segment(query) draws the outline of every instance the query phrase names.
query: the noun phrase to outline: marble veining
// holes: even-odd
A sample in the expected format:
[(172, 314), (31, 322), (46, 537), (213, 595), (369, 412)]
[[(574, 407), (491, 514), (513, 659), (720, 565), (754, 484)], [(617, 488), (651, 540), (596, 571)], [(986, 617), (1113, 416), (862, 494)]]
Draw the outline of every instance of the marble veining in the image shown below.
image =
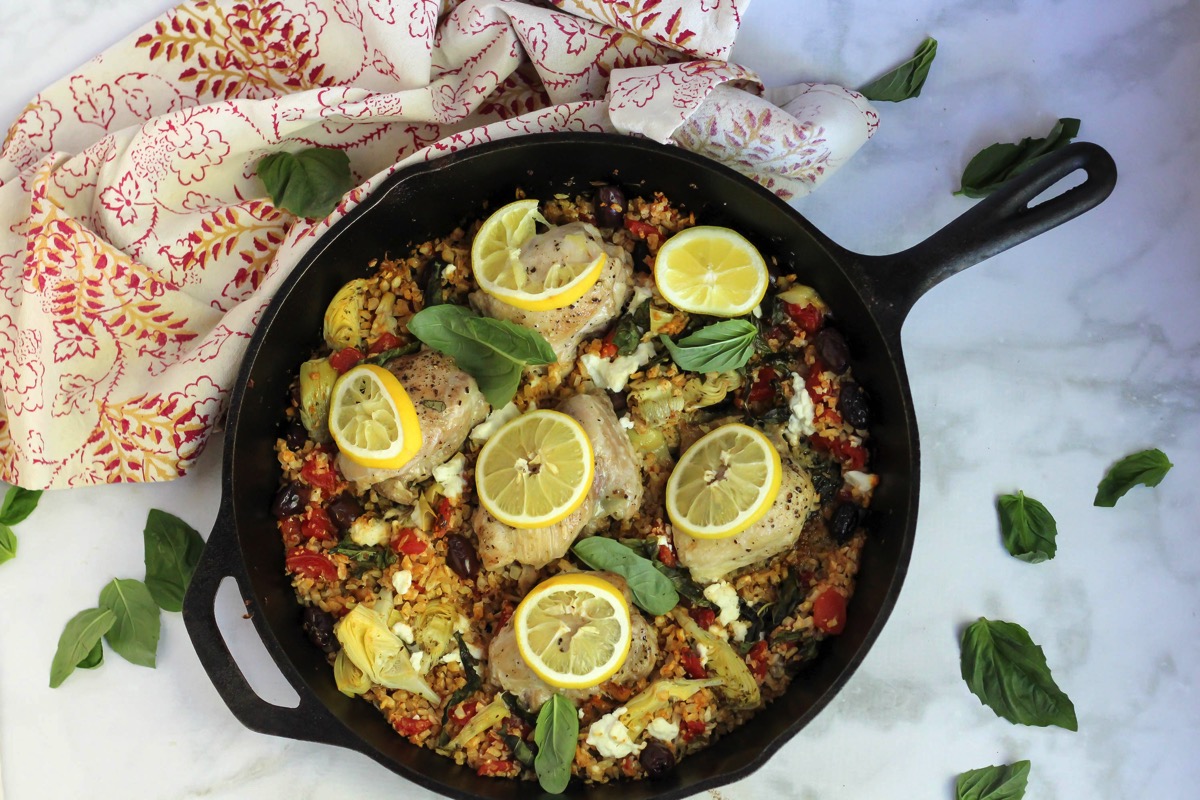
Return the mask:
[[(803, 14), (789, 0), (754, 0), (733, 55), (773, 87), (812, 79), (858, 86), (907, 57), (926, 34), (940, 40), (938, 58), (920, 99), (881, 106), (880, 132), (838, 175), (795, 207), (847, 249), (874, 254), (899, 252), (932, 234), (973, 204), (952, 194), (969, 157), (989, 143), (1043, 135), (1060, 115), (1082, 119), (1082, 136), (1111, 150), (1121, 174), (1113, 197), (1083, 217), (944, 281), (915, 304), (903, 327), (905, 358), (922, 437), (921, 504), (912, 564), (892, 617), (855, 676), (821, 714), (753, 777), (700, 795), (711, 800), (952, 797), (954, 775), (966, 769), (1028, 757), (1033, 763), (1028, 797), (1049, 800), (1195, 797), (1200, 780), (1200, 698), (1194, 665), (1200, 661), (1200, 548), (1196, 544), (1200, 475), (1200, 165), (1200, 5), (1195, 0), (946, 2), (805, 4)], [(150, 507), (170, 509), (207, 534), (217, 513), (221, 440), (217, 436), (191, 476), (167, 485), (110, 487), (52, 494), (20, 529), (21, 552), (0, 574), (0, 791), (6, 799), (66, 797), (232, 800), (244, 798), (434, 797), (358, 753), (251, 733), (227, 711), (196, 659), (179, 615), (165, 614), (157, 670), (134, 667), (111, 655), (100, 670), (77, 673), (57, 691), (46, 687), (49, 664), (62, 625), (114, 576), (142, 576), (141, 526)], [(169, 0), (0, 4), (0, 115), (10, 120), (39, 89), (171, 5)], [(959, 678), (958, 638), (979, 615), (1020, 622), (1043, 648), (1055, 676), (1077, 706), (1080, 732), (1012, 726), (979, 703)], [(1018, 489), (1045, 502), (1059, 522), (1058, 557), (1039, 566), (1017, 562), (1003, 551), (994, 497)], [(1110, 464), (1130, 451), (1161, 446), (1177, 465), (1159, 488), (1135, 488), (1111, 510), (1091, 506), (1096, 483)], [(255, 636), (233, 599), (220, 607), (231, 639)], [(274, 666), (251, 650), (246, 671), (268, 676)]]

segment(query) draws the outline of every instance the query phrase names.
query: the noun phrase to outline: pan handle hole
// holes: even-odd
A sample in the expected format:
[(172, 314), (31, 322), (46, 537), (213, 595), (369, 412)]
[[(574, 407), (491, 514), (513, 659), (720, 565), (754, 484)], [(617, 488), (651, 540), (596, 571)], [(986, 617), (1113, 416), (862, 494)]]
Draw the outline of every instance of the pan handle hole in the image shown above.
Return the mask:
[(1053, 184), (1033, 198), (1026, 206), (1031, 209), (1054, 198), (1059, 196), (1074, 188), (1083, 184), (1087, 179), (1087, 173), (1082, 169), (1077, 169)]
[(214, 611), (218, 628), (233, 658), (253, 691), (264, 701), (273, 705), (295, 709), (300, 703), (300, 697), (278, 669), (262, 641), (253, 623), (246, 615), (248, 611), (240, 593), (235, 579), (227, 576), (221, 582), (216, 593)]

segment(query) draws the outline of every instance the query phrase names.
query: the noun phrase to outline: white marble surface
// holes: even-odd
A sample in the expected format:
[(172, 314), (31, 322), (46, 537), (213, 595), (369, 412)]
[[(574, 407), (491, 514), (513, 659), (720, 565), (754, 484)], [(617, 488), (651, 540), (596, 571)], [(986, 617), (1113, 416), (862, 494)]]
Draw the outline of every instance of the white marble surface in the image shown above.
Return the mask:
[[(918, 536), (907, 581), (889, 625), (843, 693), (761, 772), (712, 794), (721, 798), (951, 798), (954, 775), (967, 768), (1031, 758), (1030, 800), (1195, 797), (1200, 780), (1200, 699), (1195, 666), (1200, 660), (1200, 557), (1195, 520), (1200, 517), (1200, 261), (1200, 107), (1200, 6), (1194, 0), (904, 3), (806, 3), (803, 15), (791, 0), (755, 0), (734, 55), (774, 85), (812, 79), (858, 85), (907, 56), (926, 33), (939, 38), (939, 56), (921, 99), (883, 106), (881, 131), (845, 169), (798, 208), (839, 243), (866, 253), (890, 252), (912, 245), (970, 206), (951, 194), (967, 158), (985, 144), (1044, 132), (1057, 116), (1079, 116), (1085, 137), (1110, 149), (1122, 173), (1114, 196), (1088, 215), (944, 282), (915, 306), (903, 332), (924, 451)], [(219, 498), (219, 437), (191, 476), (170, 485), (101, 488), (49, 495), (20, 529), (21, 555), (0, 570), (0, 751), (4, 797), (194, 798), (426, 796), (381, 767), (353, 753), (250, 733), (227, 712), (199, 665), (178, 615), (166, 615), (157, 670), (134, 667), (111, 655), (102, 669), (76, 674), (58, 691), (47, 688), (48, 668), (62, 625), (113, 576), (142, 577), (141, 528), (149, 507), (170, 509), (207, 533)], [(5, 2), (0, 5), (0, 117), (10, 120), (37, 90), (170, 5), (164, 0)], [(1043, 646), (1056, 677), (1078, 709), (1080, 732), (1012, 726), (978, 704), (959, 678), (957, 637), (965, 624), (981, 615), (1020, 621)], [(1059, 519), (1059, 557), (1035, 567), (1009, 558), (1000, 546), (992, 499), (1017, 487), (1042, 500)], [(1177, 465), (1157, 490), (1135, 489), (1113, 510), (1091, 507), (1095, 484), (1110, 463), (1128, 452), (1162, 447)], [(224, 624), (252, 681), (269, 700), (288, 697), (230, 591), (220, 598)]]

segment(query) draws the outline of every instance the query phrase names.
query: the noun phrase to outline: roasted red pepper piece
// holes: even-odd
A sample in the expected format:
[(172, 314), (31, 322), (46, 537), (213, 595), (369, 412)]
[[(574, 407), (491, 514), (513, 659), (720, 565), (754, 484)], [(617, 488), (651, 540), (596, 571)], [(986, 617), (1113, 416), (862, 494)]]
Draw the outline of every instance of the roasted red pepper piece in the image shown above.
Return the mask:
[(813, 604), (812, 613), (814, 626), (827, 634), (838, 634), (842, 632), (846, 623), (846, 598), (833, 587), (829, 587), (816, 597)]

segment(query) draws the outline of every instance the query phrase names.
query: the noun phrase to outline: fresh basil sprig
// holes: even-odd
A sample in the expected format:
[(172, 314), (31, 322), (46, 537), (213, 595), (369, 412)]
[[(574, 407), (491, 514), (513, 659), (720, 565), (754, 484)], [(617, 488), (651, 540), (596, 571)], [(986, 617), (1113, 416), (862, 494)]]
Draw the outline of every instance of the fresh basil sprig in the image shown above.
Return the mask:
[(1057, 529), (1055, 519), (1043, 504), (1035, 499), (1025, 496), (1021, 490), (1014, 495), (1003, 495), (998, 498), (997, 504), (1002, 535), (1005, 546), (1012, 556), (1030, 563), (1039, 563), (1055, 557)]
[(614, 572), (625, 578), (635, 604), (653, 616), (666, 614), (678, 604), (679, 596), (670, 579), (658, 571), (650, 560), (639, 555), (629, 548), (611, 539), (601, 536), (592, 536), (577, 542), (571, 549), (583, 562), (594, 569)]
[(18, 549), (18, 541), (11, 527), (26, 519), (36, 507), (42, 493), (41, 490), (29, 490), (14, 486), (8, 489), (0, 506), (0, 564), (15, 557)]
[(895, 68), (859, 89), (860, 93), (870, 101), (898, 102), (919, 96), (937, 52), (937, 41), (930, 36), (924, 40), (911, 58)]
[(301, 217), (321, 219), (329, 215), (343, 196), (355, 185), (350, 168), (349, 158), (343, 150), (317, 147), (295, 152), (278, 152), (265, 156), (258, 162), (256, 170), (275, 206)]
[(451, 356), (460, 368), (475, 378), (488, 401), (495, 408), (503, 407), (515, 396), (523, 370), (528, 365), (553, 364), (557, 359), (553, 349), (540, 333), (510, 322), (481, 316), (460, 305), (444, 304), (423, 309), (412, 317), (408, 324), (409, 332), (430, 347)]
[(1008, 180), (1032, 166), (1043, 157), (1067, 145), (1079, 132), (1080, 120), (1072, 118), (1063, 118), (1058, 120), (1046, 137), (1038, 139), (1027, 137), (1016, 143), (995, 143), (983, 149), (970, 160), (961, 178), (961, 187), (955, 194), (975, 198), (985, 197), (997, 189)]
[(961, 645), (961, 673), (971, 692), (998, 715), (1013, 723), (1037, 726), (1055, 725), (1073, 731), (1078, 729), (1075, 709), (1069, 698), (1055, 683), (1041, 647), (1034, 643), (1026, 630), (1018, 624), (981, 618), (964, 630)]
[(197, 565), (204, 546), (204, 540), (198, 532), (175, 515), (156, 509), (151, 509), (148, 514), (144, 530), (144, 542), (146, 574), (145, 584), (156, 603), (165, 611), (181, 612), (183, 598)]
[(541, 707), (534, 732), (535, 743), (538, 749), (534, 761), (535, 770), (542, 790), (552, 794), (561, 794), (568, 785), (578, 742), (579, 722), (576, 707), (562, 695), (556, 693)]
[(78, 667), (90, 668), (98, 665), (102, 659), (102, 648), (99, 658), (95, 654), (96, 649), (100, 647), (101, 638), (111, 629), (117, 618), (108, 608), (92, 608), (79, 613), (67, 623), (60, 637), (57, 649), (52, 661), (50, 677), (50, 688), (56, 688)]
[(144, 582), (130, 579), (114, 579), (101, 590), (99, 607), (109, 609), (115, 615), (115, 621), (104, 637), (113, 650), (131, 663), (154, 668), (161, 624), (159, 607)]
[(1154, 488), (1161, 482), (1173, 465), (1162, 450), (1156, 449), (1148, 449), (1125, 457), (1112, 466), (1098, 485), (1093, 505), (1099, 507), (1114, 507), (1118, 499), (1138, 484)]
[(660, 335), (660, 339), (669, 352), (676, 365), (681, 369), (696, 372), (724, 372), (739, 369), (746, 364), (755, 351), (756, 326), (747, 320), (732, 319), (711, 324), (676, 342), (665, 335)]
[(442, 739), (439, 744), (443, 746), (450, 740), (448, 726), (449, 714), (454, 707), (468, 698), (481, 687), (482, 681), (478, 671), (477, 662), (471, 654), (461, 633), (456, 631), (453, 635), (456, 641), (462, 667), (466, 676), (466, 681), (463, 686), (453, 692), (448, 699), (444, 707), (441, 721)]
[(955, 800), (1021, 800), (1025, 795), (1031, 762), (1026, 759), (1006, 765), (990, 766), (963, 772), (957, 777)]

